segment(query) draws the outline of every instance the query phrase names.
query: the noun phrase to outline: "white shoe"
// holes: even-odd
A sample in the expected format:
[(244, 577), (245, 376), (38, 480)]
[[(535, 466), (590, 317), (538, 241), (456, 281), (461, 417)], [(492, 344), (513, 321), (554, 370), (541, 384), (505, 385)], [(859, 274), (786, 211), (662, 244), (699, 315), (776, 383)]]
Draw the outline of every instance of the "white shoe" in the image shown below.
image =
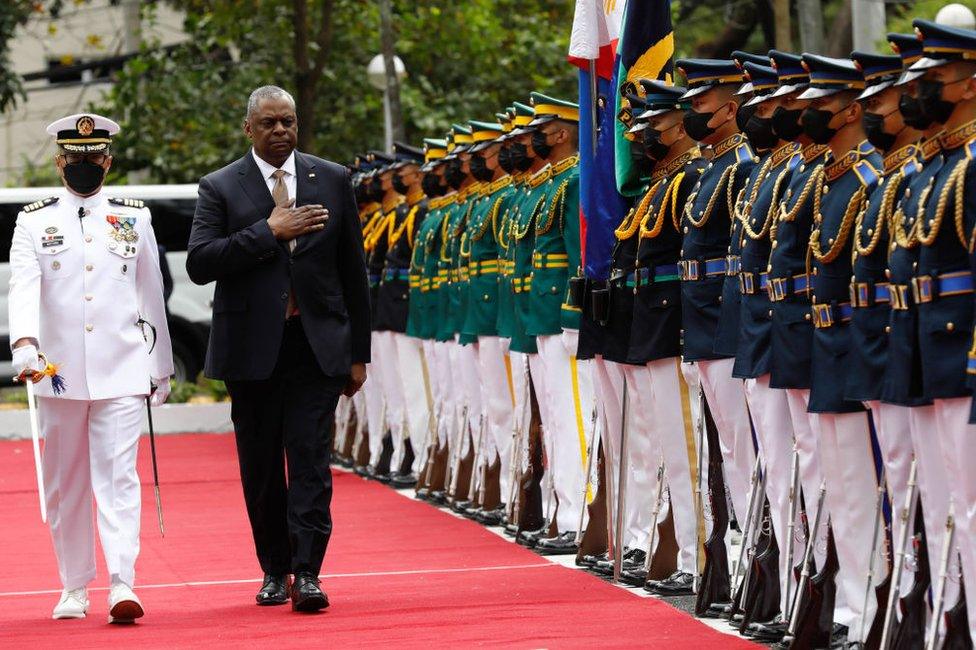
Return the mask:
[(76, 589), (71, 590), (65, 589), (63, 590), (59, 601), (52, 613), (52, 618), (56, 620), (65, 619), (85, 619), (89, 603), (86, 587)]
[(131, 623), (145, 614), (140, 601), (131, 588), (127, 584), (119, 582), (112, 585), (109, 594), (109, 601), (110, 613), (108, 619), (108, 623)]

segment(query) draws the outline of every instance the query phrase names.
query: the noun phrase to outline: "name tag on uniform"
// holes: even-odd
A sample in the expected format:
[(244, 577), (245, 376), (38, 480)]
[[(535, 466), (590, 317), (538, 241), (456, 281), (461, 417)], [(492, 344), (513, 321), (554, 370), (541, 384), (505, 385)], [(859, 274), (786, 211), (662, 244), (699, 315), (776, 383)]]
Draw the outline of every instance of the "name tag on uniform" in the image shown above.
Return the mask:
[(64, 244), (64, 237), (60, 235), (50, 235), (42, 237), (42, 247), (47, 248), (60, 246)]

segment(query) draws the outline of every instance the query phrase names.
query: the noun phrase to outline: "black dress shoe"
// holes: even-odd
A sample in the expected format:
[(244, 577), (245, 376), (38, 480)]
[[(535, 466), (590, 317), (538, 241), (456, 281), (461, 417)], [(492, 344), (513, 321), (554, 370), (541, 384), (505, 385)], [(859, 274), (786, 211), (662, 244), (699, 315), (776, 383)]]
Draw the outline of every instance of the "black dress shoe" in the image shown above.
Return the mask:
[(300, 573), (295, 575), (295, 579), (290, 589), (293, 611), (308, 612), (314, 612), (328, 607), (329, 603), (326, 596), (319, 586), (319, 579), (310, 573)]
[(478, 522), (486, 526), (498, 526), (502, 524), (505, 511), (503, 506), (496, 509), (487, 511), (483, 510), (480, 512), (476, 519)]
[(575, 540), (575, 532), (568, 531), (553, 537), (540, 539), (535, 547), (537, 551), (543, 555), (574, 555), (578, 553), (578, 546)]
[(607, 560), (609, 556), (606, 552), (600, 555), (590, 555), (588, 554), (584, 555), (576, 561), (577, 566), (589, 568), (595, 566), (598, 562)]
[(430, 499), (430, 490), (427, 488), (421, 488), (417, 490), (416, 495), (415, 495), (417, 499), (426, 501)]
[(671, 596), (690, 595), (694, 593), (693, 590), (694, 576), (690, 573), (677, 571), (667, 579), (660, 581), (654, 581), (645, 585), (644, 589), (659, 596)]
[(621, 578), (624, 583), (634, 587), (642, 587), (646, 582), (647, 574), (644, 570), (642, 565), (641, 567), (625, 569), (621, 573)]
[(262, 606), (271, 605), (280, 605), (286, 603), (289, 597), (289, 578), (287, 574), (283, 575), (279, 575), (265, 574), (263, 583), (261, 588), (255, 597), (257, 604)]
[(353, 472), (357, 475), (365, 478), (368, 477), (370, 468), (367, 466), (353, 466)]
[(788, 623), (781, 620), (774, 620), (765, 622), (757, 622), (750, 624), (744, 634), (756, 641), (764, 643), (775, 643), (781, 641), (788, 630)]
[(469, 500), (464, 500), (460, 501), (454, 501), (450, 506), (451, 510), (459, 514), (464, 514), (465, 511), (472, 506), (472, 502)]
[(544, 526), (534, 531), (522, 531), (516, 539), (516, 543), (526, 546), (530, 548), (534, 548), (540, 538), (541, 538), (548, 532), (548, 526)]
[(417, 476), (413, 474), (408, 474), (396, 473), (392, 475), (391, 474), (390, 485), (397, 489), (406, 489), (415, 487), (417, 480)]

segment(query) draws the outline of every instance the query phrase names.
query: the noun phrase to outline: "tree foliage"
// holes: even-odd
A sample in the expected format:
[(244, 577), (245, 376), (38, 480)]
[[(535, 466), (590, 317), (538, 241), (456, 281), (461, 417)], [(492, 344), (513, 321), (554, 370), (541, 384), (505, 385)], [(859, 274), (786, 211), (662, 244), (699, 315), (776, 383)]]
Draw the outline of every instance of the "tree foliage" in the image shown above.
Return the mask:
[[(308, 58), (322, 61), (311, 121), (306, 113), (300, 125), (309, 151), (337, 160), (348, 160), (363, 149), (383, 147), (382, 95), (368, 84), (364, 68), (380, 49), (378, 6), (368, 0), (332, 0), (273, 2), (258, 0), (173, 0), (186, 14), (187, 43), (164, 50), (155, 43), (145, 43), (139, 55), (128, 62), (105, 101), (96, 108), (119, 118), (125, 128), (115, 144), (117, 174), (146, 169), (150, 180), (161, 182), (190, 182), (239, 156), (247, 145), (241, 130), (247, 95), (252, 88), (268, 83), (280, 84), (298, 97), (298, 86), (309, 81), (296, 64), (295, 6), (307, 3), (309, 31)], [(489, 118), (516, 99), (526, 101), (531, 89), (571, 98), (576, 94), (575, 70), (565, 62), (573, 5), (559, 0), (429, 0), (423, 3), (399, 0), (393, 2), (398, 54), (405, 64), (409, 75), (400, 87), (406, 138), (416, 143), (423, 137), (443, 135), (454, 121)], [(332, 32), (326, 53), (316, 36), (327, 11), (331, 11)]]

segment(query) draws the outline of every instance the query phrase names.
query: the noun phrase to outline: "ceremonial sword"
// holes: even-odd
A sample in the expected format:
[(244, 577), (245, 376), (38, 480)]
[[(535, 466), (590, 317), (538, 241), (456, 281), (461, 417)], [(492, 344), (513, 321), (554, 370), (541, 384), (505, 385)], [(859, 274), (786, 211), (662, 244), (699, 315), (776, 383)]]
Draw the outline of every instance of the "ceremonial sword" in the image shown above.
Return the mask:
[[(38, 490), (41, 518), (43, 523), (47, 523), (46, 495), (45, 491), (43, 470), (40, 447), (40, 439), (37, 407), (35, 401), (34, 384), (45, 376), (42, 372), (34, 371), (29, 377), (27, 369), (18, 376), (13, 381), (23, 382), (27, 393), (29, 417), (36, 477)], [(38, 353), (39, 360), (46, 360), (42, 353)]]
[[(150, 383), (151, 388), (150, 394), (145, 397), (147, 412), (152, 467), (153, 473), (155, 503), (156, 507), (158, 525), (160, 530), (161, 536), (165, 536), (158, 475), (158, 467), (155, 442), (155, 438), (151, 404), (151, 396), (157, 388)], [(149, 354), (153, 353), (157, 340), (157, 334), (155, 326), (144, 319), (140, 318), (137, 322), (143, 332), (144, 339), (146, 339), (145, 332), (142, 325), (148, 325), (152, 334), (152, 342), (149, 350)]]

